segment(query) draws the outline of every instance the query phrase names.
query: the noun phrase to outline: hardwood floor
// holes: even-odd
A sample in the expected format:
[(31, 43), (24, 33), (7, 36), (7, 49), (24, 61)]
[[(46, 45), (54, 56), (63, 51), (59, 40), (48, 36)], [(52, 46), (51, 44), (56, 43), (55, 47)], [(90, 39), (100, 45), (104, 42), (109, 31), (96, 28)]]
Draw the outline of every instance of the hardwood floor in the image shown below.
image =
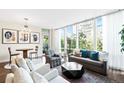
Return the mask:
[[(124, 73), (123, 76), (118, 75), (115, 73), (111, 75), (110, 73), (108, 76), (104, 76), (94, 72), (86, 70), (85, 71), (84, 76), (83, 74), (82, 78), (78, 79), (69, 79), (64, 76), (61, 72), (61, 66), (59, 66), (55, 68), (59, 69), (58, 70), (60, 75), (64, 78), (68, 80), (69, 82), (74, 83), (120, 83), (124, 82)], [(5, 69), (4, 67), (7, 63), (8, 65), (7, 61), (6, 63), (0, 63), (0, 83), (4, 83), (5, 81), (6, 76), (9, 72), (10, 74), (10, 70)], [(109, 77), (115, 77), (119, 79), (117, 80), (115, 80)]]
[[(69, 79), (62, 74), (62, 72), (61, 72), (61, 66), (59, 66), (57, 68), (58, 69), (59, 73), (61, 76), (70, 82), (72, 83), (121, 83), (124, 82), (124, 79), (116, 80), (110, 78), (110, 76), (108, 77), (108, 76), (104, 76), (97, 73), (85, 69), (85, 72), (83, 75), (80, 79)], [(119, 75), (115, 77), (117, 77), (120, 78), (120, 76)], [(115, 75), (114, 75), (115, 76)]]
[(5, 70), (4, 66), (9, 63), (7, 62), (3, 63), (0, 63), (0, 83), (5, 83), (5, 81), (6, 75), (11, 71), (6, 69)]

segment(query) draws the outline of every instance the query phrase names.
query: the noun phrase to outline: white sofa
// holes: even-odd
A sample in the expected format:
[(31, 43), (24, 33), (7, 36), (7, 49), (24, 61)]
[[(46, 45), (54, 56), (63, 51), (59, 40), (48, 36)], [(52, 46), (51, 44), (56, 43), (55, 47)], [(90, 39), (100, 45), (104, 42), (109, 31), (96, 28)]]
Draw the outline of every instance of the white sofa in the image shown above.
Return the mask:
[[(21, 60), (15, 60), (17, 61), (17, 65), (13, 64), (15, 65), (12, 65), (12, 73), (9, 73), (6, 78), (5, 82), (8, 83), (48, 83), (46, 82), (51, 83), (69, 83), (69, 82), (59, 75), (58, 70), (56, 69), (50, 69), (50, 65), (48, 64), (41, 65), (41, 66), (37, 68), (35, 67), (31, 67), (32, 65), (27, 61), (26, 65), (25, 62), (26, 62), (22, 57)], [(16, 66), (18, 65), (19, 67)], [(28, 62), (28, 66), (27, 64)]]

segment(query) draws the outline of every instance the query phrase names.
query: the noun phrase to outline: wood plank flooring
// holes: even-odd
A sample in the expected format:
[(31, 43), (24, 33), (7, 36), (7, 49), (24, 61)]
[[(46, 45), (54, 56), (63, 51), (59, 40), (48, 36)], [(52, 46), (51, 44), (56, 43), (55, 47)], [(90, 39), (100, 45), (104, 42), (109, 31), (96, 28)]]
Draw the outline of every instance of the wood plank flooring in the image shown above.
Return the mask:
[(3, 63), (0, 63), (0, 83), (4, 83), (5, 81), (6, 75), (11, 71), (6, 69), (5, 70), (4, 66), (9, 63), (7, 62)]
[[(75, 79), (69, 79), (64, 76), (61, 71), (61, 66), (57, 66), (59, 67), (55, 67), (58, 69), (59, 73), (62, 77), (66, 79), (72, 83), (122, 83), (123, 82), (124, 84), (124, 75), (120, 75), (122, 76), (115, 74), (117, 73), (111, 74), (113, 75), (109, 74), (108, 76), (104, 76), (94, 72), (86, 70), (85, 71), (84, 76), (83, 74), (82, 78), (78, 79), (73, 80)], [(10, 70), (6, 70), (4, 67), (7, 63), (8, 65), (7, 61), (6, 63), (0, 63), (0, 83), (4, 83), (5, 81), (6, 76), (9, 72), (10, 74)], [(114, 79), (110, 77), (115, 77), (119, 79), (114, 80)]]

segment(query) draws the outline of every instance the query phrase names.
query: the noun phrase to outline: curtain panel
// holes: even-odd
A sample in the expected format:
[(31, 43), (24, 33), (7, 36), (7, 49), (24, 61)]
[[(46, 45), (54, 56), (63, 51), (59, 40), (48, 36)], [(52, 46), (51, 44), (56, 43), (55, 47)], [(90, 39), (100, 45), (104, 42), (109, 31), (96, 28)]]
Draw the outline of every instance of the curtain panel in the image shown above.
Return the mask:
[(124, 72), (124, 54), (122, 54), (120, 50), (121, 48), (121, 44), (120, 46), (121, 40), (119, 33), (121, 31), (122, 27), (122, 26), (124, 23), (124, 12), (122, 11), (117, 13), (109, 15), (103, 17), (103, 50), (108, 52), (109, 54), (108, 63), (108, 67), (116, 70), (123, 70)]

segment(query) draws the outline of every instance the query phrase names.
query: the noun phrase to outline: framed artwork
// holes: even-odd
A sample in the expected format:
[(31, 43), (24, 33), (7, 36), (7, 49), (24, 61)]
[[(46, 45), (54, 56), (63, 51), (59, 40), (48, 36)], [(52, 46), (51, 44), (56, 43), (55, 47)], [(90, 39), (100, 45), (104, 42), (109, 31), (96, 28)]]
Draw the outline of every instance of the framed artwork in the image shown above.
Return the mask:
[(16, 44), (17, 42), (17, 30), (10, 29), (4, 28), (2, 30), (2, 43), (5, 44)]
[(19, 40), (18, 38), (19, 42), (20, 43), (24, 44), (29, 43), (30, 39), (29, 41), (30, 37), (29, 34), (30, 36), (29, 32), (25, 31), (19, 31)]
[(40, 43), (40, 33), (36, 32), (31, 32), (30, 39), (31, 37), (31, 43), (38, 44), (36, 43)]

